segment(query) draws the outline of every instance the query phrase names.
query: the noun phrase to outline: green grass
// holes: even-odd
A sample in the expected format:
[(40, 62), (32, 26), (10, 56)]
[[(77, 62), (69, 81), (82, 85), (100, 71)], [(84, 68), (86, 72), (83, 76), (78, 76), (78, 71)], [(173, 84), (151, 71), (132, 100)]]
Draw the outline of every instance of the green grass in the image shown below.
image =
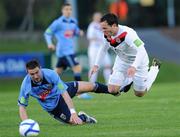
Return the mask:
[[(170, 137), (180, 137), (180, 131), (179, 129), (180, 125), (179, 121), (180, 117), (180, 111), (179, 106), (180, 102), (179, 98), (180, 94), (179, 90), (180, 86), (178, 82), (174, 83), (163, 83), (155, 84), (151, 90), (147, 95), (142, 98), (135, 97), (132, 91), (119, 97), (114, 97), (110, 95), (102, 95), (93, 94), (94, 98), (91, 100), (82, 100), (75, 97), (74, 101), (77, 111), (82, 110), (96, 117), (98, 123), (94, 125), (70, 126), (61, 124), (55, 120), (51, 118), (48, 114), (41, 109), (36, 100), (32, 99), (29, 101), (31, 102), (27, 110), (30, 118), (34, 119), (39, 122), (41, 130), (39, 137), (106, 137)], [(18, 127), (20, 120), (18, 116), (18, 108), (17, 104), (18, 90), (16, 85), (15, 88), (9, 86), (5, 91), (1, 90), (0, 95), (0, 104), (1, 108), (0, 119), (0, 137), (19, 137)]]
[(0, 40), (1, 45), (0, 46), (0, 53), (17, 53), (32, 52), (48, 52), (48, 50), (45, 42), (44, 41), (40, 41), (24, 40)]
[[(94, 125), (90, 125), (74, 126), (64, 125), (53, 119), (45, 112), (41, 108), (35, 99), (30, 98), (30, 103), (27, 109), (28, 110), (29, 118), (35, 119), (39, 123), (41, 131), (39, 136), (42, 137), (179, 137), (180, 135), (180, 121), (179, 123), (180, 115), (179, 116), (180, 111), (179, 106), (180, 102), (179, 98), (180, 94), (180, 83), (179, 85), (180, 77), (180, 66), (171, 63), (163, 62), (159, 75), (157, 79), (150, 92), (145, 96), (141, 98), (135, 97), (132, 90), (126, 94), (124, 94), (119, 97), (114, 97), (110, 95), (102, 95), (93, 94), (94, 99), (90, 100), (83, 100), (76, 98), (74, 100), (75, 106), (78, 111), (82, 110), (95, 117), (98, 121), (98, 123)], [(17, 99), (19, 93), (19, 89), (22, 79), (0, 79), (0, 137), (19, 137), (18, 128), (20, 121), (18, 111)], [(47, 51), (45, 43), (40, 43), (25, 41), (12, 41), (8, 42), (12, 47), (8, 49), (7, 47), (7, 41), (1, 41), (0, 49), (1, 53), (16, 52), (41, 51), (45, 52)], [(62, 76), (63, 80), (67, 80), (72, 79), (72, 76), (66, 74)], [(84, 74), (84, 79), (87, 80), (87, 74)], [(98, 80), (102, 81), (102, 77)], [(25, 45), (27, 46), (20, 46)]]
[[(83, 100), (76, 98), (74, 100), (75, 106), (78, 111), (82, 110), (94, 116), (98, 121), (98, 123), (94, 125), (88, 125), (76, 126), (64, 125), (53, 119), (45, 112), (41, 108), (38, 104), (36, 100), (31, 98), (29, 102), (30, 102), (28, 109), (27, 107), (29, 117), (35, 120), (39, 123), (41, 130), (39, 137), (108, 137), (174, 137), (180, 137), (180, 131), (179, 129), (180, 125), (179, 121), (180, 117), (180, 111), (179, 106), (180, 102), (179, 98), (180, 94), (179, 90), (180, 88), (179, 79), (180, 74), (176, 72), (179, 72), (180, 67), (176, 65), (167, 63), (163, 63), (159, 76), (157, 80), (147, 95), (141, 98), (135, 97), (132, 90), (129, 92), (118, 97), (114, 97), (110, 95), (102, 95), (93, 94), (94, 99), (90, 100)], [(21, 83), (21, 79), (0, 79), (0, 104), (1, 108), (0, 115), (0, 137), (19, 137), (18, 128), (20, 121), (18, 114), (17, 100), (19, 92), (19, 87)], [(66, 80), (70, 79), (70, 77), (66, 77), (64, 74), (63, 79)]]

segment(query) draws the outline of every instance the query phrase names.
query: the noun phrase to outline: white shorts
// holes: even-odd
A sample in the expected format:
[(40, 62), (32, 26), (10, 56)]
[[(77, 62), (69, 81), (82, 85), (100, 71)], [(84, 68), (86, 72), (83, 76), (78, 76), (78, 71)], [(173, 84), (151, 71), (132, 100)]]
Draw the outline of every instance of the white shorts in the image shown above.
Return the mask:
[[(113, 68), (113, 72), (110, 76), (108, 84), (119, 86), (122, 86), (124, 81), (125, 81), (126, 78), (130, 78), (127, 76), (127, 72), (128, 68), (132, 65), (131, 64), (127, 64), (127, 63), (123, 61), (117, 56), (115, 60), (115, 62)], [(149, 66), (148, 68), (149, 60), (147, 56), (147, 59), (144, 59), (142, 65), (138, 67), (134, 76), (132, 79), (133, 81), (133, 87), (135, 91), (145, 91), (146, 89), (146, 83), (148, 75), (148, 70)]]
[[(100, 46), (101, 46), (103, 45), (100, 45), (96, 46), (89, 46), (88, 49), (88, 53), (89, 63), (90, 67), (94, 66), (97, 55), (100, 48)], [(111, 63), (110, 54), (109, 56), (108, 52), (102, 60), (101, 64), (98, 64), (103, 67), (109, 66), (108, 67), (112, 66), (111, 65)]]

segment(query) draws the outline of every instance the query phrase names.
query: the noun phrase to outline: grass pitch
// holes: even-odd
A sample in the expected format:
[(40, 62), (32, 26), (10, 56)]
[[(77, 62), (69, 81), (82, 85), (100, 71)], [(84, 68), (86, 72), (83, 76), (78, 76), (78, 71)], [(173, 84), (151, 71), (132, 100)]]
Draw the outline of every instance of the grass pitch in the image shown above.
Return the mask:
[[(180, 135), (180, 114), (179, 116), (180, 111), (179, 106), (180, 102), (179, 98), (180, 94), (180, 86), (179, 82), (174, 82), (172, 83), (159, 83), (154, 85), (149, 93), (145, 96), (141, 98), (135, 97), (132, 90), (129, 92), (118, 97), (116, 97), (109, 95), (102, 95), (93, 94), (93, 99), (89, 100), (85, 100), (74, 98), (74, 102), (77, 110), (78, 111), (82, 110), (95, 117), (98, 121), (98, 123), (93, 125), (71, 126), (62, 124), (57, 121), (53, 119), (44, 111), (41, 108), (35, 99), (30, 99), (30, 103), (27, 109), (28, 110), (29, 118), (36, 120), (40, 126), (40, 133), (39, 137), (179, 137)], [(0, 104), (1, 108), (0, 115), (0, 137), (19, 137), (18, 128), (20, 121), (18, 114), (17, 97), (18, 99), (18, 85), (20, 81), (15, 81), (14, 84), (6, 85), (9, 87), (5, 89), (1, 88), (0, 95)]]
[[(127, 93), (120, 96), (116, 97), (110, 95), (96, 94), (92, 94), (94, 99), (88, 100), (82, 100), (74, 97), (74, 103), (77, 111), (82, 110), (91, 115), (95, 117), (98, 121), (98, 123), (93, 125), (71, 126), (62, 124), (50, 117), (47, 112), (43, 111), (40, 106), (35, 99), (30, 98), (29, 103), (27, 110), (30, 118), (35, 120), (39, 123), (40, 127), (40, 133), (39, 137), (180, 137), (180, 111), (179, 107), (180, 101), (180, 72), (179, 74), (180, 66), (175, 65), (167, 63), (163, 63), (160, 73), (157, 79), (150, 92), (145, 96), (141, 98), (135, 97), (132, 90)], [(20, 121), (19, 117), (17, 101), (21, 80), (11, 79), (0, 79), (0, 137), (19, 137), (18, 129)], [(11, 42), (13, 48), (7, 50), (7, 42), (1, 42), (0, 49), (1, 53), (14, 52), (18, 49), (18, 52), (24, 52), (29, 51), (30, 48), (33, 51), (42, 51), (47, 52), (47, 48), (44, 43), (39, 44), (26, 42), (23, 41), (20, 43)], [(69, 79), (68, 76), (63, 76), (63, 80)], [(29, 44), (25, 47), (26, 46), (17, 47), (20, 45), (24, 45), (25, 43)], [(83, 78), (87, 80), (87, 75)], [(102, 81), (101, 79), (98, 80)]]

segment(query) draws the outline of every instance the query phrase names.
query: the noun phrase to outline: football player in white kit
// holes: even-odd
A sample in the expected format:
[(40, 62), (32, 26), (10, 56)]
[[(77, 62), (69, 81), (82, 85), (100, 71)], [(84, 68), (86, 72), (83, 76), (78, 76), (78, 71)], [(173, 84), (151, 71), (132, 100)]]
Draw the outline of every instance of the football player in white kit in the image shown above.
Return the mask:
[[(101, 29), (100, 22), (100, 18), (101, 20), (102, 14), (99, 12), (95, 12), (93, 15), (93, 20), (89, 25), (87, 31), (87, 38), (89, 41), (88, 52), (89, 64), (90, 68), (92, 68), (95, 62), (97, 55), (97, 51), (99, 51), (100, 47), (103, 46), (104, 42), (103, 41), (103, 33)], [(108, 52), (107, 52), (104, 57), (100, 64), (103, 68), (103, 73), (105, 82), (108, 83), (108, 80), (111, 73), (111, 60), (109, 55)], [(91, 82), (95, 82), (97, 79), (98, 73), (96, 73), (92, 75), (93, 76), (89, 79), (90, 81)]]
[(98, 71), (100, 62), (104, 59), (104, 55), (109, 48), (113, 50), (116, 54), (117, 56), (114, 63), (113, 70), (113, 71), (109, 79), (108, 86), (108, 88), (109, 92), (114, 93), (120, 94), (120, 90), (124, 84), (125, 81), (130, 81), (126, 83), (127, 86), (132, 84), (133, 81), (133, 88), (136, 96), (141, 97), (149, 90), (156, 78), (161, 64), (159, 60), (154, 59), (152, 63), (152, 65), (149, 70), (149, 59), (146, 50), (144, 46), (144, 42), (139, 38), (137, 34), (133, 29), (126, 26), (119, 25), (117, 16), (111, 13), (109, 13), (104, 15), (101, 19), (101, 23), (100, 23), (102, 30), (104, 34), (104, 39), (105, 45), (101, 47), (97, 56), (95, 64), (92, 68), (89, 75), (90, 76)]

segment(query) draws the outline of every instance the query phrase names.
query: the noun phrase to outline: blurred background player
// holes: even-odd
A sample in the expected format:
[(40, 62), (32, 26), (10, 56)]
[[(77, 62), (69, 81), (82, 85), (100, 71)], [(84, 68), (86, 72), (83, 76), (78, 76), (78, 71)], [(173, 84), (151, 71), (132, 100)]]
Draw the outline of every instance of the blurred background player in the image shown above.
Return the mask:
[[(44, 34), (48, 47), (49, 50), (56, 51), (56, 55), (58, 58), (58, 60), (56, 66), (56, 71), (59, 75), (60, 74), (68, 67), (70, 67), (72, 70), (74, 74), (74, 78), (76, 81), (80, 81), (82, 80), (81, 75), (81, 67), (79, 63), (76, 59), (75, 48), (75, 42), (73, 38), (76, 36), (83, 36), (83, 31), (79, 29), (77, 22), (75, 18), (71, 17), (72, 13), (72, 8), (71, 4), (67, 3), (62, 6), (62, 17), (61, 15), (58, 19), (54, 20), (46, 30)], [(86, 94), (85, 94), (80, 97), (84, 98), (90, 98), (90, 95)], [(56, 46), (54, 46), (53, 40), (52, 42), (53, 37), (55, 37), (57, 42)]]
[(156, 78), (158, 74), (161, 63), (157, 60), (153, 60), (152, 65), (149, 70), (149, 60), (148, 55), (144, 46), (144, 43), (133, 29), (126, 26), (120, 25), (118, 23), (118, 19), (116, 15), (112, 13), (109, 13), (104, 15), (101, 19), (101, 23), (100, 24), (103, 31), (104, 35), (105, 46), (102, 46), (97, 56), (95, 64), (91, 70), (90, 75), (91, 76), (92, 74), (97, 72), (99, 67), (100, 62), (102, 61), (107, 50), (110, 48), (117, 54), (114, 64), (112, 73), (109, 80), (108, 87), (109, 92), (114, 93), (118, 93), (123, 84), (126, 80), (130, 78), (132, 80), (125, 86), (131, 86), (133, 80), (133, 86), (135, 95), (139, 97), (140, 97), (144, 96), (147, 91), (149, 91), (149, 90)]
[[(88, 55), (90, 68), (94, 65), (97, 54), (101, 46), (104, 46), (103, 35), (100, 25), (100, 20), (102, 16), (103, 15), (99, 12), (95, 12), (93, 15), (93, 20), (89, 25), (87, 31), (87, 39), (89, 40)], [(101, 64), (100, 64), (103, 68), (103, 73), (105, 82), (108, 83), (108, 80), (111, 73), (111, 61), (110, 57), (108, 53), (106, 53), (106, 54), (101, 61)], [(98, 73), (94, 73), (90, 79), (91, 82), (95, 82), (97, 79)]]

